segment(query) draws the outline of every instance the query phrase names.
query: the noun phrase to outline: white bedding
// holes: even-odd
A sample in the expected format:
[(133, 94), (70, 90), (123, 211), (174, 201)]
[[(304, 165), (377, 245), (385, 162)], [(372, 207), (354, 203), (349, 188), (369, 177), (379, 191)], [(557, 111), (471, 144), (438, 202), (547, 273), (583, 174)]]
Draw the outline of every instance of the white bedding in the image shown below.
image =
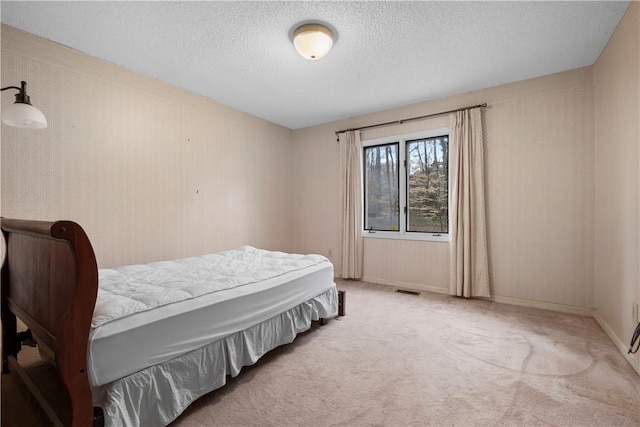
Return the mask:
[(304, 255), (262, 250), (247, 245), (237, 250), (231, 250), (218, 253), (169, 261), (156, 262), (142, 265), (132, 265), (110, 269), (99, 269), (99, 289), (91, 327), (96, 328), (108, 322), (155, 308), (219, 291), (258, 282), (312, 266), (328, 260), (321, 255)]
[(228, 376), (235, 376), (239, 374), (242, 367), (253, 364), (267, 352), (281, 345), (292, 342), (298, 333), (309, 329), (312, 321), (337, 315), (338, 294), (334, 283), (331, 288), (325, 292), (269, 319), (163, 363), (150, 367), (102, 386), (93, 387), (94, 406), (98, 406), (104, 409), (105, 427), (139, 427), (168, 425), (193, 402), (201, 396), (224, 385)]
[[(298, 255), (264, 251), (249, 247), (234, 251), (228, 251), (214, 255), (140, 266), (131, 266), (108, 270), (100, 270), (99, 292), (90, 336), (89, 355), (89, 377), (93, 386), (103, 385), (154, 365), (162, 363), (264, 321), (314, 298), (335, 287), (333, 280), (333, 265), (325, 258), (318, 255)], [(180, 287), (177, 283), (187, 277), (187, 286)]]

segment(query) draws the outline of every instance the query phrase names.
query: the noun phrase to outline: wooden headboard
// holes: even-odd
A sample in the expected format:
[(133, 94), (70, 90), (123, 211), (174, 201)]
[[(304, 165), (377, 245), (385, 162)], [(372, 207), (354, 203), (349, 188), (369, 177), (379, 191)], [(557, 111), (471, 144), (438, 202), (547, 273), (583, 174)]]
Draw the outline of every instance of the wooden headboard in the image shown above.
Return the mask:
[(69, 407), (64, 410), (68, 415), (61, 420), (57, 413), (60, 408), (46, 407), (42, 396), (38, 397), (38, 390), (30, 390), (46, 414), (55, 425), (89, 426), (93, 424), (92, 394), (87, 372), (87, 356), (90, 327), (98, 289), (98, 270), (94, 252), (88, 237), (79, 225), (70, 221), (47, 222), (1, 218), (0, 223), (6, 246), (6, 256), (1, 272), (2, 345), (2, 372), (17, 372), (20, 377), (25, 375), (16, 359), (21, 346), (17, 330), (16, 315), (30, 329), (37, 341), (41, 352), (55, 362), (56, 371), (68, 394)]

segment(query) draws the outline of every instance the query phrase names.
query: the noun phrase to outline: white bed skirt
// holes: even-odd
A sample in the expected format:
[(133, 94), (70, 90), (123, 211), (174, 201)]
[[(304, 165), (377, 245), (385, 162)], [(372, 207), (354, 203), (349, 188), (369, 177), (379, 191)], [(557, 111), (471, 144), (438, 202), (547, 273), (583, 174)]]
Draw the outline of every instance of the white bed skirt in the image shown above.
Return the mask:
[(110, 383), (93, 389), (94, 406), (103, 407), (106, 427), (166, 426), (181, 414), (189, 405), (200, 397), (225, 385), (227, 375), (234, 377), (239, 374), (242, 367), (254, 364), (260, 357), (278, 346), (292, 342), (297, 334), (310, 328), (312, 321), (336, 316), (338, 307), (338, 295), (334, 284), (331, 289), (308, 301), (258, 324), (161, 364), (153, 366)]

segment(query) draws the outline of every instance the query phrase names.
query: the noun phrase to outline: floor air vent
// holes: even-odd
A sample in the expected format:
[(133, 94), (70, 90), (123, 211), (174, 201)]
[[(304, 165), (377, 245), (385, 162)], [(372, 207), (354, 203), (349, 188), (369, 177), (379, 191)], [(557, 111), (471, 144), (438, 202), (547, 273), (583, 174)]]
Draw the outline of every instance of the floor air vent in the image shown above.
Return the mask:
[(413, 295), (420, 295), (420, 292), (407, 290), (401, 289), (397, 289), (396, 292), (401, 293)]

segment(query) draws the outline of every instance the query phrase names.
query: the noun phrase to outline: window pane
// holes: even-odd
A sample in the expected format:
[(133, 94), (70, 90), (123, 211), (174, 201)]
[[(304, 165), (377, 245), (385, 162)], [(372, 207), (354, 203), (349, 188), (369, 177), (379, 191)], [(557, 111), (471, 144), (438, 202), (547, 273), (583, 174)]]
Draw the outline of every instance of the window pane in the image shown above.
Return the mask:
[(398, 143), (364, 148), (365, 154), (365, 229), (392, 231), (399, 231), (399, 201), (398, 194), (399, 190), (398, 177)]
[(438, 233), (448, 233), (448, 136), (442, 136), (424, 139), (407, 141), (407, 186), (408, 190), (407, 201), (408, 208), (407, 231)]

